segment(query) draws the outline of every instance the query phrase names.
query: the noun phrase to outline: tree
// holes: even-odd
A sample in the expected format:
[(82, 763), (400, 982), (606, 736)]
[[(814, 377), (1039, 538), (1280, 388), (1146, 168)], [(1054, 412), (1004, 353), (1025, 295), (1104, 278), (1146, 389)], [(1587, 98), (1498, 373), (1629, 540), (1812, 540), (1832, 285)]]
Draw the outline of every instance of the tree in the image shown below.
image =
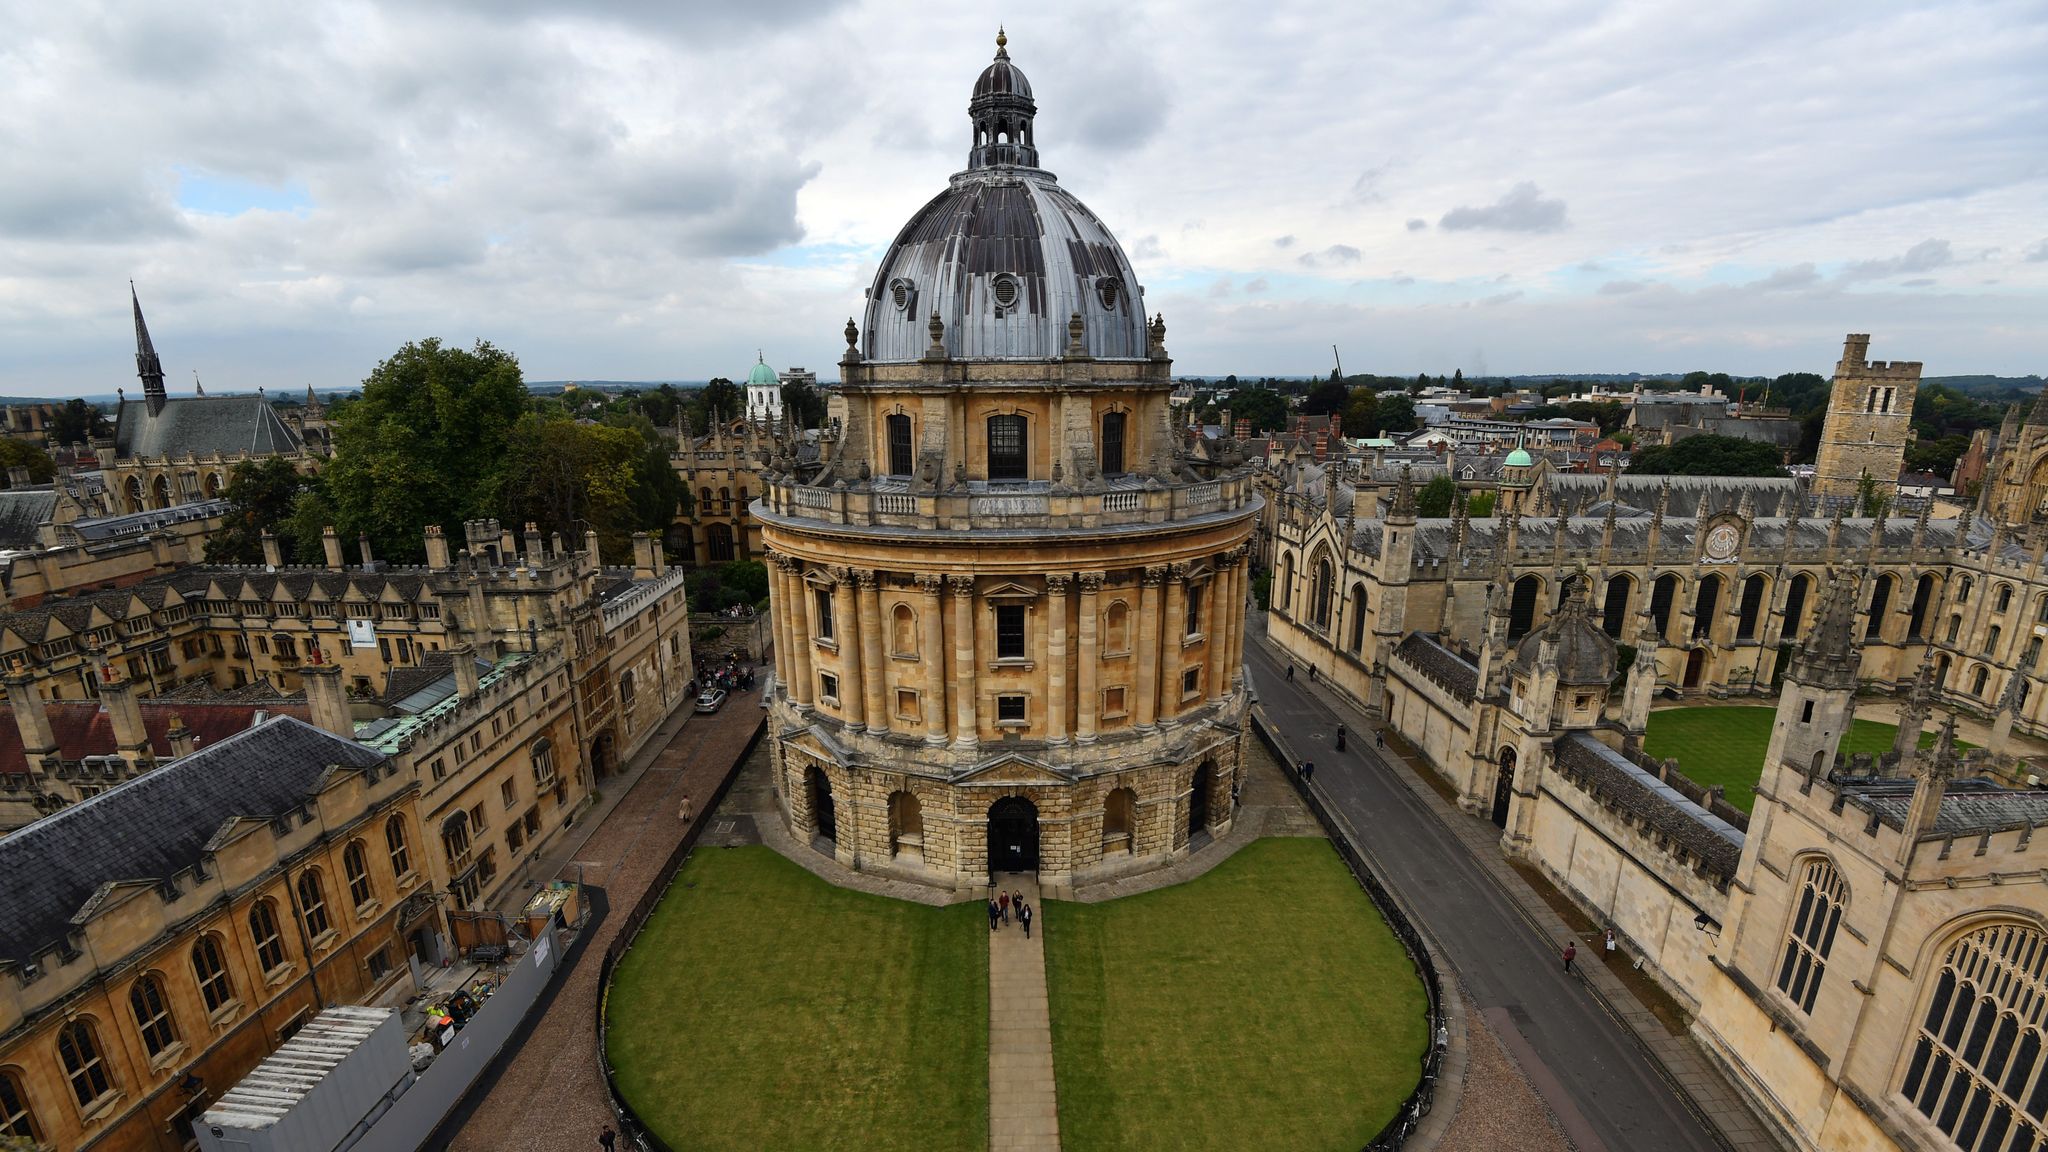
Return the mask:
[(745, 401), (744, 392), (729, 379), (717, 377), (710, 380), (697, 394), (696, 401), (704, 412), (705, 420), (699, 427), (708, 427), (711, 421), (735, 419), (743, 413)]
[(50, 439), (59, 446), (86, 444), (108, 433), (107, 423), (99, 408), (81, 399), (74, 398), (66, 402), (58, 412), (51, 426)]
[(1890, 500), (1879, 488), (1877, 481), (1866, 471), (1860, 475), (1857, 484), (1857, 500), (1858, 516), (1874, 518), (1885, 513), (1889, 509)]
[[(517, 422), (509, 436), (503, 467), (491, 480), (490, 501), (499, 518), (509, 524), (538, 523), (543, 533), (557, 532), (573, 540), (589, 529), (598, 532), (601, 554), (617, 562), (630, 559), (630, 534), (644, 527), (635, 517), (636, 472), (647, 451), (645, 441), (633, 429), (542, 418), (528, 413)], [(661, 469), (669, 470), (665, 457)]]
[(0, 438), (0, 488), (12, 488), (11, 470), (18, 467), (27, 468), (30, 484), (42, 484), (50, 482), (55, 474), (55, 465), (48, 453), (38, 446), (9, 438)]
[(822, 427), (826, 419), (827, 405), (825, 397), (819, 390), (802, 381), (794, 381), (781, 385), (781, 396), (786, 416), (793, 421), (795, 427), (802, 429)]
[(1286, 425), (1287, 401), (1278, 393), (1262, 387), (1237, 390), (1228, 400), (1234, 420), (1249, 420), (1254, 433), (1280, 429)]
[(366, 378), (361, 399), (344, 407), (335, 421), (335, 457), (324, 472), (327, 492), (344, 538), (367, 532), (381, 557), (415, 562), (423, 556), (422, 526), (437, 523), (450, 530), (491, 510), (490, 483), (507, 456), (508, 436), (529, 405), (517, 358), (481, 340), (470, 350), (443, 346), (437, 338), (406, 344)]
[(1462, 391), (1464, 386), (1464, 379), (1461, 368), (1454, 370), (1451, 386)]
[(1416, 425), (1415, 404), (1412, 396), (1396, 393), (1379, 397), (1377, 404), (1377, 420), (1383, 433), (1392, 434), (1412, 431)]
[[(228, 506), (221, 528), (206, 540), (205, 559), (210, 564), (262, 564), (261, 536), (266, 529), (277, 536), (282, 556), (298, 556), (300, 527), (293, 518), (308, 483), (288, 458), (272, 457), (257, 461), (245, 461), (234, 466), (223, 494)], [(315, 554), (321, 553), (318, 536), (324, 525), (313, 527)]]
[(1448, 516), (1453, 502), (1458, 494), (1457, 486), (1450, 476), (1441, 474), (1434, 477), (1416, 493), (1416, 507), (1418, 516), (1424, 518), (1442, 518)]
[(1467, 500), (1467, 515), (1474, 518), (1484, 518), (1491, 515), (1495, 508), (1497, 493), (1489, 489), (1472, 493)]
[(1348, 437), (1367, 437), (1375, 435), (1379, 429), (1376, 393), (1369, 387), (1353, 388), (1342, 418), (1344, 434)]
[(700, 569), (685, 575), (685, 584), (692, 609), (699, 612), (710, 613), (737, 605), (760, 606), (768, 599), (768, 579), (765, 565), (758, 561), (733, 560), (712, 568)]
[(1633, 475), (1785, 476), (1779, 449), (1771, 443), (1717, 435), (1699, 435), (1686, 438), (1673, 444), (1650, 447), (1635, 452), (1628, 470)]
[(1318, 416), (1340, 413), (1349, 405), (1350, 391), (1341, 381), (1331, 380), (1318, 383), (1308, 392), (1300, 407), (1304, 415)]

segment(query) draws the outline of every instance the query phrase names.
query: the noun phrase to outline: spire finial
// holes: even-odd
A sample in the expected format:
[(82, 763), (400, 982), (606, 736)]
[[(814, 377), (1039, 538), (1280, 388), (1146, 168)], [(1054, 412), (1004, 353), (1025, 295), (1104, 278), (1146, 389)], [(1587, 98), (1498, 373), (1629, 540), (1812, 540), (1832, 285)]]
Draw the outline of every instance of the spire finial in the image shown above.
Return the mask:
[(997, 55), (998, 58), (1007, 58), (1007, 37), (1003, 26), (999, 24), (999, 29), (996, 41), (998, 50)]

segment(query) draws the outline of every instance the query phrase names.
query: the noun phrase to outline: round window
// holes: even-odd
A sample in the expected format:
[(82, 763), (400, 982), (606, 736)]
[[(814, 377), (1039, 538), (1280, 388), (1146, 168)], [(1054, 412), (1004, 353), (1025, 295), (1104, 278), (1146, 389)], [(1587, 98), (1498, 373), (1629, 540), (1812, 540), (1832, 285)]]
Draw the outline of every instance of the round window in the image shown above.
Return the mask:
[(996, 304), (1006, 310), (1015, 307), (1019, 296), (1019, 285), (1014, 277), (1007, 275), (1000, 275), (994, 278), (992, 289)]
[(1105, 277), (1098, 281), (1097, 290), (1099, 298), (1105, 310), (1116, 310), (1120, 296), (1120, 280), (1115, 277)]
[(906, 279), (898, 278), (891, 282), (891, 295), (894, 306), (900, 311), (908, 307), (911, 296), (911, 285)]

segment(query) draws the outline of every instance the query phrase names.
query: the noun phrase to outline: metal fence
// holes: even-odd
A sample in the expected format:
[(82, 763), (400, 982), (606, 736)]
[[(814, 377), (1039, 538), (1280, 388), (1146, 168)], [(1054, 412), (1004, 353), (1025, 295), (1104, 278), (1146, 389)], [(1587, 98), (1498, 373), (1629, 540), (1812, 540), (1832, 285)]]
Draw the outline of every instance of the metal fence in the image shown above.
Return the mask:
[(1423, 981), (1428, 999), (1429, 1035), (1418, 1084), (1394, 1116), (1364, 1147), (1363, 1152), (1388, 1152), (1401, 1148), (1433, 1106), (1435, 1089), (1445, 1051), (1438, 1038), (1447, 1034), (1440, 980), (1429, 947), (1372, 865), (1342, 830), (1317, 793), (1290, 766), (1300, 762), (1255, 710), (1251, 719), (1257, 735), (1283, 767), (1283, 771), (1317, 819), (1354, 876), (1399, 939)]
[(751, 756), (767, 727), (765, 712), (744, 749), (728, 769), (697, 819), (663, 865), (654, 882), (625, 915), (623, 923), (602, 957), (598, 975), (598, 1001), (595, 1027), (598, 1059), (620, 1133), (627, 1147), (650, 1152), (674, 1152), (669, 1146), (652, 1133), (618, 1090), (607, 1050), (608, 1002), (611, 973), (667, 891), (675, 875), (694, 850), (699, 837), (726, 796), (743, 763)]

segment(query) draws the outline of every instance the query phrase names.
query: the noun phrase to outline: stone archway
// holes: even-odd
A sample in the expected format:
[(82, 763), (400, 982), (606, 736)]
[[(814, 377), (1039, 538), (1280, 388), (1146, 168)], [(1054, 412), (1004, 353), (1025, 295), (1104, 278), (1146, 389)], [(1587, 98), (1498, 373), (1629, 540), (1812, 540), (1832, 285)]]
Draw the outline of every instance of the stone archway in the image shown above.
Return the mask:
[(1031, 801), (1021, 796), (1009, 796), (996, 801), (988, 812), (988, 862), (991, 876), (1003, 872), (1035, 872), (1039, 866), (1039, 834), (1037, 809)]
[(1515, 749), (1505, 745), (1499, 752), (1498, 769), (1490, 818), (1491, 822), (1501, 829), (1506, 828), (1513, 791), (1517, 757)]
[(1214, 784), (1216, 769), (1213, 760), (1204, 760), (1196, 770), (1191, 783), (1188, 808), (1187, 841), (1192, 848), (1196, 834), (1207, 833), (1211, 818), (1210, 794)]
[(814, 834), (836, 845), (836, 822), (833, 797), (829, 780), (817, 765), (808, 765), (805, 772), (806, 791)]

